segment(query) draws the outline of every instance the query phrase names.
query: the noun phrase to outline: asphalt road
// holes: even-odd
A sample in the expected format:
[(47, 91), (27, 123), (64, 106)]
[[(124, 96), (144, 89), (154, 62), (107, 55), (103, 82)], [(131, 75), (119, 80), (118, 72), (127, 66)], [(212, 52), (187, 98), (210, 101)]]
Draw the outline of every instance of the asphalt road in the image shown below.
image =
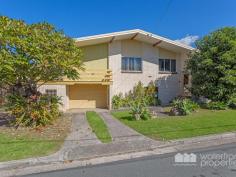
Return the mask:
[[(143, 158), (138, 159), (134, 160), (123, 161), (105, 164), (80, 168), (70, 169), (60, 171), (50, 172), (32, 175), (26, 177), (236, 177), (236, 144), (230, 144), (232, 145), (227, 145), (216, 147), (198, 150), (199, 151), (188, 151), (185, 153), (193, 153), (197, 155), (197, 163), (180, 163), (175, 162), (174, 157), (177, 154), (168, 154)], [(212, 160), (213, 154), (217, 160)], [(205, 155), (209, 155), (209, 159), (206, 159)], [(230, 155), (231, 159), (227, 156)], [(215, 165), (215, 167), (211, 166)]]

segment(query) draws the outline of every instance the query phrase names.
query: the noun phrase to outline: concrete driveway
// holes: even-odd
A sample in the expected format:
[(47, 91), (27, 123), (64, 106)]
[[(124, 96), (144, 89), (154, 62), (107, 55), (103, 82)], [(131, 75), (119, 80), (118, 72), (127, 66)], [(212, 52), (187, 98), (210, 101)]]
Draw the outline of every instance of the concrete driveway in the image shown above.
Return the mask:
[[(63, 153), (63, 159), (67, 160), (71, 160), (86, 159), (103, 156), (107, 156), (126, 153), (142, 151), (146, 150), (150, 150), (162, 144), (164, 142), (155, 141), (149, 138), (142, 135), (118, 121), (118, 120), (112, 117), (108, 110), (96, 109), (75, 109), (70, 111), (70, 113), (73, 114), (72, 123), (72, 131), (66, 140), (64, 145), (62, 149)], [(112, 143), (103, 143), (99, 140), (98, 140), (96, 136), (92, 131), (87, 121), (85, 111), (94, 111), (98, 113), (102, 118), (107, 126), (110, 133), (112, 137)]]

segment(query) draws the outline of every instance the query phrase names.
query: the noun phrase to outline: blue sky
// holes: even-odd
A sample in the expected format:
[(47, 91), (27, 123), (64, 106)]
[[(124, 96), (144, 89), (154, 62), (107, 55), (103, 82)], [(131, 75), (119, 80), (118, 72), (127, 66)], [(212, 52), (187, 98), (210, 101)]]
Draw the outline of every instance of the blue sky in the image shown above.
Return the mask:
[(218, 28), (225, 26), (236, 26), (236, 0), (36, 0), (0, 0), (0, 14), (8, 16), (13, 18), (22, 19), (29, 23), (34, 23), (44, 21), (54, 24), (58, 29), (62, 29), (66, 34), (72, 37), (79, 37), (89, 35), (133, 29), (139, 28), (172, 39), (180, 39), (190, 35), (189, 39), (194, 40), (198, 36), (200, 37)]

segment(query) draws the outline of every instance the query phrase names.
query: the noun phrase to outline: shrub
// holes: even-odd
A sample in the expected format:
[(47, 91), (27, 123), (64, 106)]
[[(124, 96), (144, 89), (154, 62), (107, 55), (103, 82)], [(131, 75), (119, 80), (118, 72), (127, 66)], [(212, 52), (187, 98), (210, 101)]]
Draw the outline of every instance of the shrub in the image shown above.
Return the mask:
[(15, 95), (13, 94), (8, 96), (7, 109), (16, 120), (13, 122), (17, 127), (20, 126), (29, 126), (34, 128), (47, 125), (48, 124), (52, 123), (55, 119), (59, 117), (60, 113), (59, 110), (60, 98), (55, 96), (45, 96), (47, 95), (31, 96), (30, 98), (26, 98), (19, 95)]
[(122, 105), (123, 99), (122, 101), (123, 97), (122, 99), (122, 94), (121, 93), (118, 95), (114, 95), (112, 98), (112, 108), (115, 109), (119, 109)]
[(236, 96), (233, 96), (229, 101), (228, 106), (230, 107), (228, 108), (235, 109), (236, 109)]
[(122, 107), (130, 107), (130, 102), (133, 100), (131, 96), (129, 95), (128, 95), (124, 97), (122, 101)]
[(156, 86), (154, 82), (152, 80), (148, 85), (148, 86), (145, 90), (145, 97), (147, 101), (147, 105), (150, 106), (155, 106), (160, 104), (160, 101), (157, 99), (156, 94)]
[(156, 96), (156, 87), (154, 82), (150, 82), (148, 86), (149, 87), (144, 87), (142, 83), (140, 82), (139, 82), (134, 86), (133, 90), (129, 91), (123, 98), (123, 95), (121, 93), (117, 95), (113, 96), (112, 101), (112, 108), (114, 109), (118, 109), (121, 107), (130, 107), (131, 104), (130, 104), (133, 100), (142, 99), (144, 99), (143, 100), (147, 106), (151, 106), (160, 105), (161, 103), (161, 102)]
[(146, 97), (145, 96), (145, 87), (144, 87), (142, 82), (139, 81), (133, 88), (132, 92), (130, 92), (131, 95), (129, 96), (133, 98), (131, 99), (138, 99)]
[(138, 84), (134, 86), (133, 90), (130, 92), (128, 93), (130, 94), (126, 96), (129, 97), (129, 103), (131, 110), (132, 115), (134, 116), (136, 120), (140, 120), (141, 119), (146, 120), (152, 117), (148, 109), (147, 108), (148, 105), (150, 104), (152, 92), (150, 87), (149, 91), (146, 90), (149, 90), (145, 88), (141, 82), (138, 82)]
[(146, 120), (152, 117), (151, 116), (151, 115), (149, 111), (146, 107), (146, 104), (144, 100), (142, 99), (137, 99), (135, 100), (134, 100), (130, 103), (131, 111), (132, 114), (136, 120), (140, 120), (141, 119)]
[(227, 109), (227, 104), (223, 102), (212, 101), (207, 104), (206, 105), (207, 110), (208, 109), (215, 110), (223, 110)]
[(182, 99), (181, 98), (173, 100), (172, 107), (170, 113), (172, 115), (187, 115), (199, 108), (199, 105), (198, 104), (194, 102), (189, 99), (184, 98)]
[(142, 120), (146, 120), (151, 119), (152, 116), (149, 110), (149, 108), (148, 110), (145, 106), (144, 109), (142, 111), (141, 116), (140, 116)]

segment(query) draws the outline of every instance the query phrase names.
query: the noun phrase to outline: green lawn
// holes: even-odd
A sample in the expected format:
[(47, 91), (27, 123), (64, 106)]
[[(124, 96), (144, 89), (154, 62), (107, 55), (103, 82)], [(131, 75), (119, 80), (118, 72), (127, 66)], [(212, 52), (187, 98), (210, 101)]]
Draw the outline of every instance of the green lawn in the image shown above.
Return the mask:
[(24, 159), (24, 158), (48, 155), (58, 150), (59, 150), (60, 147), (63, 141), (61, 142), (42, 139), (34, 139), (21, 136), (19, 137), (15, 137), (3, 134), (0, 134), (0, 161), (14, 160), (19, 159)]
[(96, 112), (92, 111), (88, 111), (87, 113), (86, 111), (86, 116), (89, 124), (93, 131), (96, 135), (98, 138), (99, 139), (104, 143), (112, 142), (111, 141), (111, 137), (108, 130), (106, 125), (102, 119)]
[(185, 138), (198, 136), (211, 134), (215, 134), (225, 132), (236, 131), (236, 110), (211, 111), (211, 110), (200, 109), (196, 112), (190, 115), (186, 116), (180, 116), (164, 118), (160, 118), (143, 121), (144, 120), (138, 121), (134, 121), (131, 114), (127, 111), (121, 112), (113, 112), (112, 114), (122, 122), (128, 126), (145, 135), (150, 137), (154, 139), (163, 140), (167, 140)]
[(45, 156), (53, 153), (59, 150), (65, 139), (67, 135), (70, 130), (71, 124), (71, 117), (67, 116), (62, 116), (64, 117), (59, 118), (52, 124), (40, 129), (33, 129), (21, 127), (17, 129), (13, 127), (9, 126), (0, 126), (0, 161), (5, 161), (21, 159), (33, 157)]

